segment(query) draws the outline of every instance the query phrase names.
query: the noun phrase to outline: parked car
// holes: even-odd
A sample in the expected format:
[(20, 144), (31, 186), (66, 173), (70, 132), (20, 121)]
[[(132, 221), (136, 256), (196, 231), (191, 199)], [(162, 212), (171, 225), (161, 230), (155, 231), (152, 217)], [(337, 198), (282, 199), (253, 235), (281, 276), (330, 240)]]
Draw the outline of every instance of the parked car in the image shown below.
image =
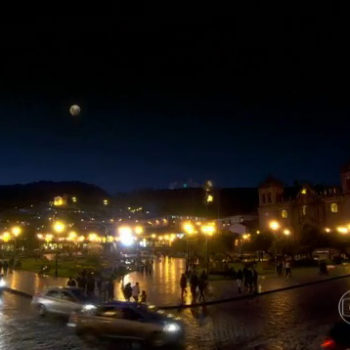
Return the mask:
[(83, 308), (88, 309), (94, 308), (95, 304), (93, 300), (88, 299), (83, 293), (81, 289), (77, 288), (73, 288), (53, 287), (55, 288), (50, 288), (42, 294), (38, 294), (34, 296), (32, 301), (32, 305), (37, 308), (40, 315), (43, 316), (47, 313), (55, 313), (69, 316), (73, 312), (79, 311)]
[(89, 337), (100, 338), (100, 337), (128, 339), (145, 343), (153, 347), (163, 346), (169, 344), (180, 344), (184, 337), (184, 328), (180, 319), (155, 308), (145, 304), (117, 301), (104, 304), (93, 310), (82, 310), (81, 312), (72, 314), (68, 325), (76, 329), (77, 334)]

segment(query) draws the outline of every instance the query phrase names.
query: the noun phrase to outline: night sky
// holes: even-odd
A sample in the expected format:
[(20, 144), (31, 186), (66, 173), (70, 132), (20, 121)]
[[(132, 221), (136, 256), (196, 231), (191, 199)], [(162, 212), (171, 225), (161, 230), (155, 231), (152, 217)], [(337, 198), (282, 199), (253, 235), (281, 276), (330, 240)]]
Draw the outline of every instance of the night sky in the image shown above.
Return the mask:
[[(311, 16), (271, 16), (268, 9), (241, 9), (233, 11), (185, 13), (177, 9), (148, 9), (123, 16), (119, 11), (87, 16), (78, 15), (34, 16), (21, 17), (2, 14), (0, 20), (1, 63), (0, 68), (0, 155), (1, 163), (0, 184), (21, 183), (42, 180), (78, 180), (96, 184), (112, 192), (149, 187), (164, 188), (172, 182), (191, 178), (199, 184), (210, 178), (218, 186), (255, 186), (271, 173), (289, 184), (298, 179), (318, 183), (339, 183), (339, 166), (350, 160), (349, 23), (347, 19), (326, 14)], [(78, 117), (70, 116), (68, 110), (71, 103), (81, 104), (82, 114)]]

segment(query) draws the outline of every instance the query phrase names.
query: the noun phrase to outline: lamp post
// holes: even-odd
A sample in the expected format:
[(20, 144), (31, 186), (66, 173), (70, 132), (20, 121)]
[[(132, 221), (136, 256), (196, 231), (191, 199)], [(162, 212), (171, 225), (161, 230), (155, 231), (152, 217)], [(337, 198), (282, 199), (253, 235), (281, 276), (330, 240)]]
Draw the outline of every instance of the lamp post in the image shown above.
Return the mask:
[[(61, 221), (55, 221), (52, 227), (53, 227), (53, 230), (58, 234), (62, 233), (65, 231), (66, 227), (65, 223), (64, 223)], [(58, 275), (58, 247), (57, 242), (56, 242), (55, 267), (55, 276), (57, 279)]]
[(16, 256), (17, 244), (17, 240), (18, 236), (22, 233), (22, 228), (19, 226), (14, 226), (11, 228), (11, 232), (15, 239), (14, 240), (14, 256)]
[(209, 272), (209, 267), (208, 248), (208, 237), (209, 237), (213, 236), (216, 232), (216, 227), (215, 223), (208, 223), (206, 224), (201, 226), (201, 230), (204, 235), (205, 235), (206, 239), (206, 246), (205, 244), (206, 250), (205, 248), (206, 254), (205, 253), (206, 258), (206, 269), (207, 275)]
[(186, 266), (186, 273), (187, 273), (189, 265), (190, 254), (189, 249), (189, 236), (190, 236), (196, 233), (196, 231), (194, 225), (193, 226), (192, 222), (186, 222), (182, 225), (184, 232), (185, 230), (186, 236), (187, 253)]

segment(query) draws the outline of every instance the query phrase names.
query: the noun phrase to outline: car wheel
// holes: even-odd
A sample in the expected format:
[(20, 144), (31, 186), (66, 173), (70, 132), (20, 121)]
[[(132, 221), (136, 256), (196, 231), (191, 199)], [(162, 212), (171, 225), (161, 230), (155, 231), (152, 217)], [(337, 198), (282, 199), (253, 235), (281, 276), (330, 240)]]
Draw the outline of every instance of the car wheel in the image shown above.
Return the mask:
[(40, 304), (38, 308), (39, 316), (44, 317), (46, 315), (47, 311), (45, 306), (41, 304)]
[(164, 335), (160, 332), (157, 332), (153, 333), (149, 341), (150, 346), (153, 347), (161, 347), (165, 344), (165, 340)]

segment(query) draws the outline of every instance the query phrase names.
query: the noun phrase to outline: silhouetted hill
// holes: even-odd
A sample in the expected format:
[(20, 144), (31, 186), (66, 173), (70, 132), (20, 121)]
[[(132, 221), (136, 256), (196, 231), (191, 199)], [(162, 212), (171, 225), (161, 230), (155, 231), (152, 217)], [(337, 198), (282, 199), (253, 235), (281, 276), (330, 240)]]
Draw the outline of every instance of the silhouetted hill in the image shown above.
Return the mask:
[(43, 181), (26, 184), (4, 185), (0, 186), (0, 207), (23, 206), (47, 201), (52, 201), (55, 196), (65, 194), (78, 197), (80, 203), (91, 203), (100, 201), (103, 198), (109, 197), (107, 193), (97, 186), (80, 182), (58, 182)]
[(121, 194), (116, 195), (117, 204), (122, 207), (131, 206), (141, 206), (148, 210), (153, 214), (158, 215), (192, 215), (218, 217), (240, 214), (256, 213), (258, 205), (258, 196), (256, 188), (229, 188), (215, 189), (214, 194), (214, 203), (207, 207), (204, 200), (205, 197), (204, 190), (200, 188), (184, 188), (170, 190), (166, 189), (160, 190), (144, 190)]

